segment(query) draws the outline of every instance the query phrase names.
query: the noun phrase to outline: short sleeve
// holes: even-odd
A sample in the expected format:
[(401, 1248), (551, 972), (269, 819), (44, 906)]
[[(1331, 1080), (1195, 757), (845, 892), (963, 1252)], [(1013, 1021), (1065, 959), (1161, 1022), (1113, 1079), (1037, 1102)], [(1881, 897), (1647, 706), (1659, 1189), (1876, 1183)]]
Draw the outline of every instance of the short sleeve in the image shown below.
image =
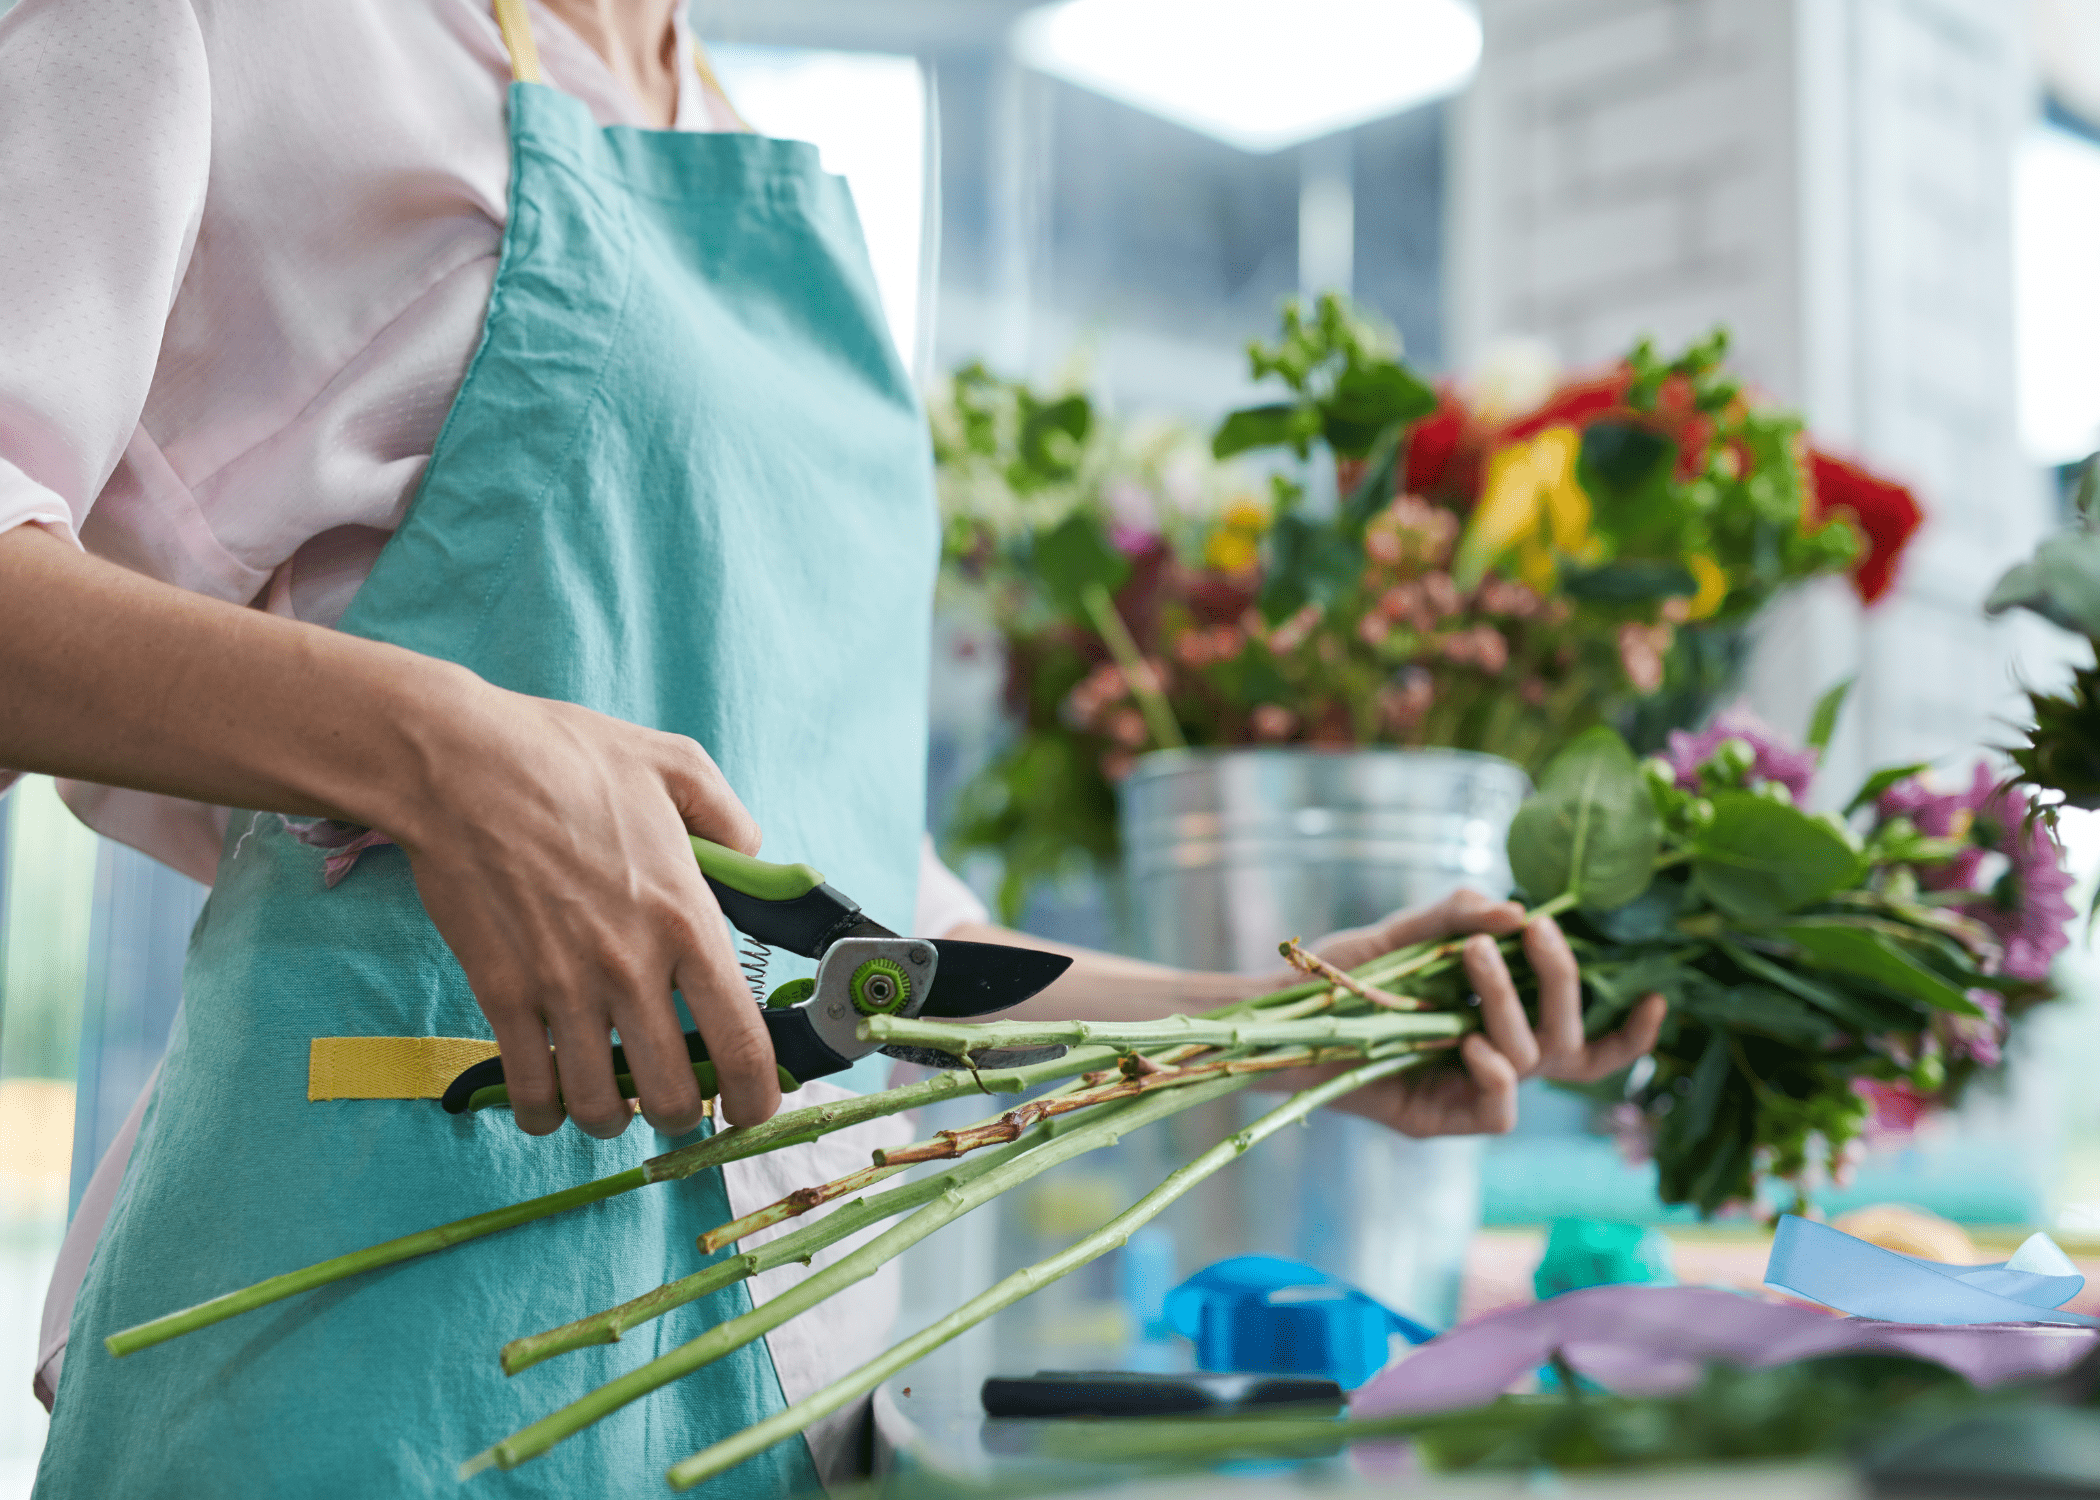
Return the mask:
[(940, 861), (930, 835), (922, 840), (918, 893), (913, 932), (915, 936), (938, 938), (965, 924), (990, 922), (988, 910), (972, 889)]
[(136, 431), (159, 354), (162, 332), (194, 244), (209, 168), (211, 133), (209, 81), (201, 28), (188, 0), (24, 0), (0, 21), (0, 278), (0, 531), (38, 522), (71, 539)]

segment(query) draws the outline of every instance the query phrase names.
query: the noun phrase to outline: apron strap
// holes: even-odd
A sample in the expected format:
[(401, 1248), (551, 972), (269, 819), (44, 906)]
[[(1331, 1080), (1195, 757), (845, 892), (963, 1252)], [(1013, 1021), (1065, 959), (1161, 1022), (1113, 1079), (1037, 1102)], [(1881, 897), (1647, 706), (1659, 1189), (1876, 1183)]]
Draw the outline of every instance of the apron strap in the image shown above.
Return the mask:
[(507, 51), (511, 59), (514, 81), (536, 83), (543, 81), (542, 73), (525, 0), (493, 0), (494, 14)]
[[(527, 7), (527, 0), (493, 0), (494, 15), (511, 61), (514, 81), (536, 83), (544, 81)], [(752, 134), (752, 128), (736, 108), (720, 82), (700, 41), (695, 37), (692, 48), (694, 66), (701, 83), (719, 98), (740, 130)]]
[(433, 1099), (442, 1097), (451, 1081), (465, 1069), (500, 1054), (496, 1042), (482, 1038), (357, 1036), (312, 1038), (310, 1045), (308, 1099), (312, 1101), (343, 1099), (380, 1100)]

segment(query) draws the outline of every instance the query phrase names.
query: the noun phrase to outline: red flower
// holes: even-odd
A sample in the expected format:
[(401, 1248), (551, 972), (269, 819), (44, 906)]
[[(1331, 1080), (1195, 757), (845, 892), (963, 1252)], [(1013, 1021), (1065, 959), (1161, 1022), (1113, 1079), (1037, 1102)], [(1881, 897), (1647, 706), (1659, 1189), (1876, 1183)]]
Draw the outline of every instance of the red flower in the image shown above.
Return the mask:
[(1502, 429), (1497, 436), (1501, 442), (1523, 442), (1549, 427), (1563, 425), (1586, 427), (1591, 421), (1609, 414), (1626, 412), (1625, 400), (1632, 378), (1630, 368), (1620, 365), (1600, 375), (1571, 382), (1563, 386), (1533, 411)]
[(1444, 479), (1459, 448), (1468, 420), (1468, 413), (1449, 388), (1440, 390), (1438, 410), (1414, 424), (1408, 435), (1403, 493), (1421, 495), (1431, 494)]
[(1873, 605), (1890, 589), (1901, 554), (1923, 520), (1923, 512), (1907, 487), (1873, 475), (1853, 464), (1812, 449), (1809, 454), (1809, 524), (1815, 527), (1840, 514), (1852, 521), (1864, 540), (1865, 550), (1852, 569), (1853, 584), (1863, 602)]

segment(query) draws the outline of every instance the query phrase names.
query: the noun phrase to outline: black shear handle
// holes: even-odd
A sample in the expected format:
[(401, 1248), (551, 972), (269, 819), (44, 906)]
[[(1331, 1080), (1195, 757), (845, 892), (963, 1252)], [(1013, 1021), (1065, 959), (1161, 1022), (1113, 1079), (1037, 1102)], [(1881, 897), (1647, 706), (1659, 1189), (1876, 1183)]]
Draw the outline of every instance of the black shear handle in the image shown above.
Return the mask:
[[(772, 1041), (784, 1091), (794, 1091), (802, 1081), (839, 1072), (852, 1065), (856, 1059), (842, 1057), (819, 1038), (806, 1015), (799, 1007), (761, 1011)], [(506, 1083), (501, 1056), (469, 1066), (450, 1082), (440, 1100), (447, 1113), (462, 1114), (473, 1109), (472, 1101), (477, 1092)], [(616, 1045), (611, 1050), (612, 1067), (626, 1097), (635, 1097), (623, 1046)], [(710, 1062), (705, 1044), (697, 1030), (683, 1035), (689, 1060), (696, 1064)]]

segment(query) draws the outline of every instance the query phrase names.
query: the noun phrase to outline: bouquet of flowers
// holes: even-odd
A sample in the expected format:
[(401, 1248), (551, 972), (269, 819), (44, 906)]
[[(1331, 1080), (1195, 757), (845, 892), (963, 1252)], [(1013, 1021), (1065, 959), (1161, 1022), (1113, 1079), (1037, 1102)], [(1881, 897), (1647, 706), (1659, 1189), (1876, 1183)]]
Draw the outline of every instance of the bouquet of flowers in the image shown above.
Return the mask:
[(1702, 734), (1672, 733), (1665, 755), (1642, 763), (1662, 850), (1647, 888), (1627, 904), (1605, 911), (1588, 907), (1568, 920), (1590, 994), (1585, 1024), (1606, 1029), (1646, 992), (1663, 992), (1672, 1002), (1651, 1067), (1602, 1091), (1616, 1106), (1622, 1141), (1657, 1161), (1663, 1201), (1693, 1204), (1704, 1214), (1751, 1201), (1762, 1177), (1791, 1183), (1799, 1212), (1818, 1177), (1845, 1178), (1865, 1131), (1908, 1131), (1923, 1115), (1953, 1105), (1976, 1075), (2000, 1065), (2009, 1027), (2025, 1011), (2050, 998), (2049, 963), (2067, 941), (2069, 874), (2027, 796), (1978, 765), (1968, 786), (1941, 790), (1914, 764), (1877, 772), (1851, 796), (1842, 817), (1803, 811), (1844, 689), (1826, 700), (1807, 748), (1789, 747), (1749, 716), (1730, 712)]
[[(1255, 378), (1280, 382), (1286, 399), (1227, 415), (1202, 459), (1185, 438), (1139, 445), (1107, 429), (1077, 393), (1049, 400), (970, 368), (935, 414), (951, 600), (967, 600), (1003, 637), (1017, 738), (965, 791), (950, 842), (1004, 856), (1003, 907), (1011, 917), (1028, 885), (1080, 855), (1105, 863), (1117, 853), (1113, 785), (1147, 749), (1195, 745), (1445, 746), (1496, 753), (1534, 770), (1584, 728), (1611, 723), (1645, 749), (1704, 716), (1741, 662), (1743, 625), (1788, 583), (1850, 567), (1864, 598), (1881, 594), (1919, 513), (1906, 491), (1804, 448), (1798, 418), (1752, 400), (1725, 370), (1722, 332), (1666, 361), (1644, 342), (1609, 372), (1510, 399), (1509, 382), (1437, 391), (1401, 362), (1388, 335), (1329, 296), (1310, 311), (1287, 305), (1278, 341), (1249, 346)], [(1264, 484), (1246, 467), (1257, 454), (1270, 463)], [(1312, 493), (1331, 460), (1332, 494)]]

